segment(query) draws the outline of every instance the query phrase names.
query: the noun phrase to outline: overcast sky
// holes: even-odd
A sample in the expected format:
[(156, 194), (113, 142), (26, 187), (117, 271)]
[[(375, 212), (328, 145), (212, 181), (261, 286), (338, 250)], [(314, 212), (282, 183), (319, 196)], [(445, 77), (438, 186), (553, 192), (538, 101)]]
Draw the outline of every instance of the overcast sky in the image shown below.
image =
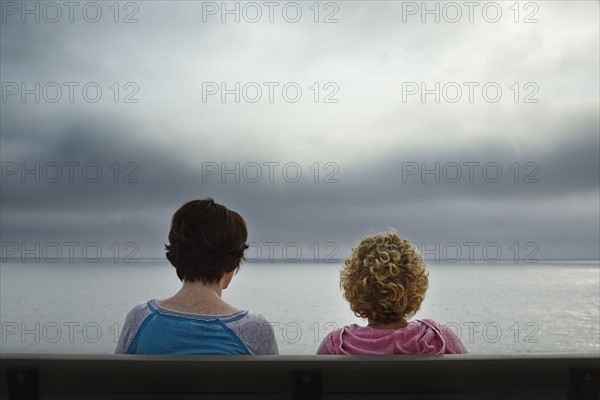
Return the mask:
[[(138, 245), (137, 257), (162, 257), (172, 213), (189, 199), (209, 197), (241, 213), (248, 223), (251, 241), (267, 249), (266, 242), (298, 243), (305, 258), (313, 257), (316, 242), (322, 259), (329, 254), (341, 259), (365, 234), (391, 229), (430, 249), (458, 242), (463, 252), (474, 241), (476, 259), (488, 243), (498, 244), (504, 258), (599, 258), (600, 224), (599, 185), (599, 2), (521, 2), (517, 14), (510, 1), (470, 8), (439, 3), (440, 20), (421, 11), (421, 3), (365, 1), (318, 3), (318, 16), (313, 2), (280, 2), (271, 10), (262, 3), (227, 2), (230, 11), (239, 6), (239, 24), (235, 14), (222, 14), (222, 3), (144, 1), (119, 4), (118, 13), (112, 2), (72, 9), (27, 2), (33, 13), (23, 12), (24, 2), (3, 2), (0, 45), (2, 96), (0, 117), (2, 174), (1, 227), (3, 255), (15, 249), (6, 243), (98, 243), (109, 258), (111, 243)], [(39, 183), (35, 173), (21, 173), (39, 168)]]

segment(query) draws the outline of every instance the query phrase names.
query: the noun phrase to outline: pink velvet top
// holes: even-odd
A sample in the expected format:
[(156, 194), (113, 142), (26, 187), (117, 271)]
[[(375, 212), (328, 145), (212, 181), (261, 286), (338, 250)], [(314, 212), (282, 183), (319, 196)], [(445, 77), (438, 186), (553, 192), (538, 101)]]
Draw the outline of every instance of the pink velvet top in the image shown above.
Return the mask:
[(466, 354), (467, 350), (462, 342), (452, 329), (429, 319), (411, 321), (406, 327), (395, 330), (382, 330), (369, 327), (364, 327), (354, 324), (335, 330), (326, 336), (318, 348), (317, 354), (344, 355), (354, 355), (427, 354)]

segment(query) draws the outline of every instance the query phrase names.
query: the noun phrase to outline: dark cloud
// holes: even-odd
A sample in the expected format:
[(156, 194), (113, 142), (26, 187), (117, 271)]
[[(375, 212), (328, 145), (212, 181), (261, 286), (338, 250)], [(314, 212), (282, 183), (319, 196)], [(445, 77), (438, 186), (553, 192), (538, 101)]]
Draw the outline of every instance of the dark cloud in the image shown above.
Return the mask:
[[(9, 151), (3, 158), (5, 172), (2, 187), (2, 240), (45, 240), (80, 237), (98, 241), (136, 241), (153, 256), (159, 254), (172, 212), (187, 199), (210, 196), (243, 214), (248, 220), (254, 241), (335, 242), (346, 248), (369, 231), (392, 227), (418, 241), (464, 241), (539, 242), (546, 256), (559, 256), (565, 248), (588, 242), (586, 257), (593, 257), (597, 237), (598, 137), (591, 131), (574, 134), (550, 152), (533, 151), (519, 155), (507, 146), (488, 146), (475, 151), (455, 152), (398, 152), (361, 164), (336, 163), (325, 169), (321, 161), (319, 182), (315, 184), (314, 165), (298, 162), (304, 176), (295, 184), (296, 168), (289, 169), (287, 177), (282, 175), (282, 166), (297, 161), (253, 159), (242, 153), (232, 152), (225, 161), (212, 157), (210, 167), (235, 169), (235, 162), (240, 163), (237, 183), (235, 174), (203, 176), (203, 167), (208, 171), (208, 161), (196, 168), (187, 164), (172, 153), (164, 154), (160, 147), (138, 140), (125, 140), (129, 125), (112, 121), (102, 124), (90, 117), (71, 124), (56, 132), (44, 132), (43, 146), (33, 147), (30, 153), (20, 158), (11, 157)], [(31, 170), (39, 162), (40, 182), (36, 183), (34, 174), (21, 175), (23, 164)], [(7, 146), (17, 148), (20, 141), (31, 143), (27, 138), (8, 135)], [(268, 181), (268, 167), (262, 163), (278, 161), (272, 183)], [(254, 165), (260, 166), (263, 175), (259, 182), (251, 183), (256, 178)], [(61, 166), (62, 176), (55, 184), (55, 164)], [(329, 178), (337, 183), (323, 183), (326, 173), (336, 173)], [(462, 178), (456, 183), (456, 166), (461, 168)], [(102, 177), (95, 183), (97, 166), (101, 167)], [(73, 182), (69, 182), (69, 161), (73, 167)], [(439, 173), (419, 174), (422, 167), (434, 171)], [(6, 169), (16, 166), (20, 171), (9, 175)], [(556, 242), (560, 243), (561, 253), (551, 251)], [(83, 166), (94, 164), (83, 176)], [(471, 164), (473, 182), (468, 181)], [(503, 176), (495, 183), (499, 169)]]

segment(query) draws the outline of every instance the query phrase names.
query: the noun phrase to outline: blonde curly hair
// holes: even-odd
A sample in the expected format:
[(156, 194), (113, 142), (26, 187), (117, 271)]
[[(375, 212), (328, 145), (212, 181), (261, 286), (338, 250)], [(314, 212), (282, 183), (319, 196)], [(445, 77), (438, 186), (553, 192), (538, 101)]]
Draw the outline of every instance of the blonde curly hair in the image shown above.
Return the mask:
[(352, 249), (351, 255), (345, 259), (341, 275), (340, 285), (343, 289), (345, 298), (350, 304), (351, 309), (356, 316), (368, 319), (370, 323), (379, 324), (386, 324), (400, 320), (405, 321), (418, 311), (428, 288), (428, 276), (423, 258), (413, 244), (391, 232), (365, 237), (357, 247)]

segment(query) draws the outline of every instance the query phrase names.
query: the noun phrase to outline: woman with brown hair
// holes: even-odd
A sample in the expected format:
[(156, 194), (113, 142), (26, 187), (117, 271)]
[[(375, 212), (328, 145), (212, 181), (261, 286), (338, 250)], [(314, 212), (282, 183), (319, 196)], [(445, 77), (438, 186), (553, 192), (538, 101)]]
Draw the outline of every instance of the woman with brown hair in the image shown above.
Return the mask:
[(246, 223), (239, 214), (209, 199), (193, 200), (183, 205), (173, 216), (169, 236), (169, 243), (166, 247), (166, 256), (175, 269), (182, 284), (181, 290), (172, 297), (162, 300), (152, 299), (136, 306), (128, 313), (115, 353), (142, 354), (279, 354), (272, 327), (261, 314), (237, 308), (225, 302), (221, 297), (222, 291), (227, 288), (245, 256), (247, 232)]

